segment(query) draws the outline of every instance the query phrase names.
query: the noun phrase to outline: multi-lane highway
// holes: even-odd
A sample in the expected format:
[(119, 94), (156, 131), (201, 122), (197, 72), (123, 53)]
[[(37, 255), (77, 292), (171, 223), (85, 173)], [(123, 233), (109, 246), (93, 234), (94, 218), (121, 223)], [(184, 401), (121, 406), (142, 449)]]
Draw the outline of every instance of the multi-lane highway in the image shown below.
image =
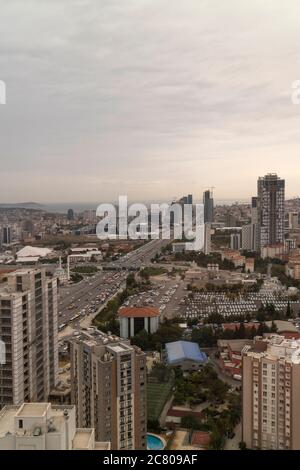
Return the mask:
[(59, 329), (63, 330), (66, 326), (71, 324), (75, 326), (86, 316), (94, 314), (102, 308), (107, 302), (111, 298), (125, 285), (126, 278), (129, 270), (138, 269), (144, 265), (149, 264), (151, 260), (169, 241), (161, 240), (153, 240), (140, 247), (134, 251), (124, 256), (117, 261), (106, 264), (106, 268), (110, 268), (112, 271), (99, 271), (94, 275), (86, 278), (76, 284), (60, 288), (58, 309), (59, 313)]

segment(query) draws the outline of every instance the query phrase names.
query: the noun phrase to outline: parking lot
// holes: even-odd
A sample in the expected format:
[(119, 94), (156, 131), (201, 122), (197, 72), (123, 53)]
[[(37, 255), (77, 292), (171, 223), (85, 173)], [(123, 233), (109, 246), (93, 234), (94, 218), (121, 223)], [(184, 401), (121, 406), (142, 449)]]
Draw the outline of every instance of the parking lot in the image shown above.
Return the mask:
[(239, 295), (232, 299), (225, 292), (221, 293), (211, 292), (207, 292), (203, 293), (194, 293), (192, 298), (186, 298), (184, 302), (183, 315), (186, 318), (205, 318), (214, 313), (218, 313), (224, 316), (224, 317), (234, 315), (245, 315), (248, 313), (256, 313), (261, 306), (265, 307), (268, 305), (273, 304), (277, 311), (285, 311), (290, 303), (291, 308), (300, 306), (298, 302), (289, 301), (288, 299), (280, 299), (278, 296), (270, 294), (250, 293), (243, 295)]
[(151, 278), (152, 287), (148, 291), (131, 296), (124, 304), (124, 306), (153, 306), (159, 308), (161, 316), (161, 320), (173, 318), (180, 315), (180, 307), (179, 302), (186, 293), (186, 286), (185, 282), (179, 279), (169, 279), (165, 276), (160, 276), (157, 278), (155, 277)]

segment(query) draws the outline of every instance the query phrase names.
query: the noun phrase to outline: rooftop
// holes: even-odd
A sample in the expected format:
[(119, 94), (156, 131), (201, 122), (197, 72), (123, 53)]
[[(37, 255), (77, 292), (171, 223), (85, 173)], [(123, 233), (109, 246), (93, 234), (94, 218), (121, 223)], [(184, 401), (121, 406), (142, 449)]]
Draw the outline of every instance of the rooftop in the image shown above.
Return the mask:
[(192, 435), (191, 445), (193, 446), (200, 447), (205, 447), (205, 448), (209, 445), (210, 441), (210, 433), (202, 431), (194, 431)]
[(118, 312), (118, 316), (121, 317), (134, 318), (155, 317), (159, 316), (159, 308), (153, 307), (121, 307)]
[(277, 360), (282, 359), (287, 360), (291, 363), (296, 364), (300, 364), (300, 340), (291, 339), (287, 339), (283, 336), (275, 334), (269, 336), (265, 338), (260, 337), (256, 337), (254, 343), (253, 348), (247, 354), (258, 358), (264, 357), (271, 360)]
[(19, 409), (17, 413), (16, 412), (16, 416), (21, 417), (39, 417), (44, 416), (47, 411), (48, 407), (50, 406), (49, 403), (24, 403)]
[(27, 246), (17, 252), (17, 256), (19, 260), (19, 258), (38, 257), (45, 257), (52, 253), (54, 251), (52, 250), (47, 248), (43, 248)]
[(90, 448), (90, 443), (93, 438), (94, 430), (92, 429), (77, 429), (73, 440), (73, 448), (78, 450), (82, 449), (86, 449)]
[(197, 362), (206, 363), (207, 361), (207, 357), (205, 353), (201, 351), (197, 343), (187, 342), (189, 341), (179, 341), (166, 344), (166, 348), (167, 360), (169, 364), (174, 364), (182, 362), (180, 361), (188, 360)]

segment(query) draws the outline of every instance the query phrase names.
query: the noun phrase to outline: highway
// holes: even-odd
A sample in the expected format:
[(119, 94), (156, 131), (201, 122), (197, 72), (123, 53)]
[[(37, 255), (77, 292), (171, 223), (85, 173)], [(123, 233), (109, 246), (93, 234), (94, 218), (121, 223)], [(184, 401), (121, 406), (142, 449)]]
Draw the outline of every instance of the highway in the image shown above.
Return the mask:
[(130, 270), (137, 270), (143, 266), (149, 264), (156, 253), (160, 251), (162, 247), (167, 245), (170, 241), (158, 239), (150, 241), (141, 247), (117, 260), (103, 265), (109, 270), (103, 271), (99, 271), (92, 276), (86, 277), (78, 283), (59, 288), (58, 315), (58, 322), (60, 331), (69, 325), (78, 326), (80, 321), (86, 317), (96, 313), (108, 300), (114, 296), (125, 283), (126, 278)]

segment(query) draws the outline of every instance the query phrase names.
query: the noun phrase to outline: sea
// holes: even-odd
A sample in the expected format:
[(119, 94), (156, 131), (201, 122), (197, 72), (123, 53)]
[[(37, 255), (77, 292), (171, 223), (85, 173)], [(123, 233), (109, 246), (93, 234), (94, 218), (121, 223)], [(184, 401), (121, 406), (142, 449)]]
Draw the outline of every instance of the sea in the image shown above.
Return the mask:
[[(38, 209), (53, 213), (67, 213), (68, 209), (73, 209), (74, 212), (78, 213), (82, 212), (86, 210), (96, 210), (99, 205), (103, 202), (110, 202), (117, 205), (117, 201), (101, 201), (99, 202), (78, 202), (42, 203), (7, 203), (0, 204), (0, 208), (4, 208), (8, 207), (12, 208), (17, 207), (19, 208)], [(248, 199), (215, 199), (214, 201), (215, 205), (231, 205), (236, 203), (243, 204), (250, 203), (250, 198)], [(129, 199), (128, 203), (131, 204), (135, 202), (141, 202), (149, 205), (152, 203), (156, 203), (171, 202), (167, 200), (137, 201), (130, 201)], [(197, 200), (193, 202), (202, 202)]]

